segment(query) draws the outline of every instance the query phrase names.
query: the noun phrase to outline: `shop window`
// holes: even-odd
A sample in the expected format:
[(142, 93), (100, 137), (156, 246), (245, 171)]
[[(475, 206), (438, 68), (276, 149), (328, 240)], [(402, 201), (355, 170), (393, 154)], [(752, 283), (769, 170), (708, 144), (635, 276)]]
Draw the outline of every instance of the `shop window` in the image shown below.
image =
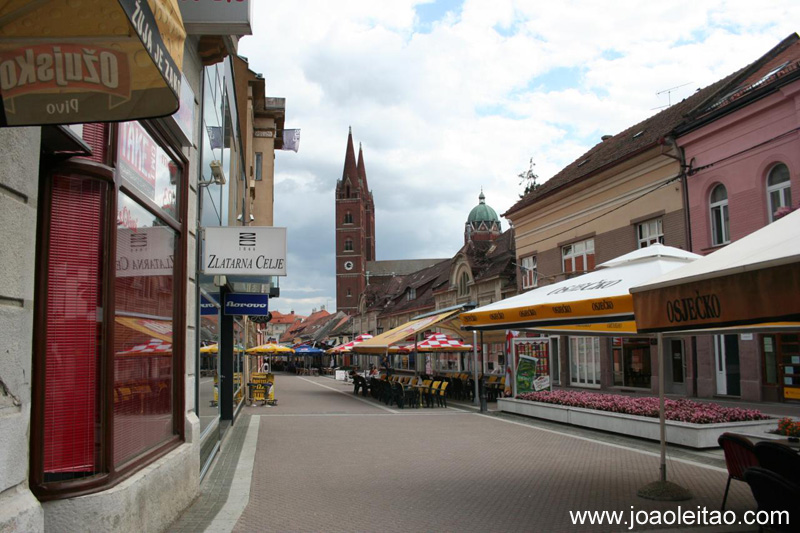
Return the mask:
[(99, 379), (105, 338), (102, 325), (98, 320), (104, 306), (102, 300), (104, 239), (103, 220), (108, 186), (100, 181), (75, 177), (53, 176), (51, 199), (47, 283), (47, 322), (45, 338), (45, 361), (43, 478), (45, 482), (61, 481), (95, 475), (101, 471), (101, 434), (98, 430), (101, 416)]
[(653, 244), (664, 244), (663, 227), (663, 222), (661, 217), (637, 224), (637, 232), (638, 248), (644, 248)]
[(716, 246), (728, 243), (730, 239), (729, 230), (729, 222), (728, 199), (726, 188), (722, 184), (718, 184), (713, 190), (710, 197), (710, 210), (712, 230), (712, 245)]
[(173, 355), (174, 273), (175, 232), (159, 217), (151, 213), (123, 192), (118, 194), (118, 208), (128, 213), (134, 224), (117, 226), (117, 265), (130, 265), (132, 268), (117, 268), (115, 288), (115, 323), (114, 388), (120, 399), (114, 403), (114, 463), (118, 465), (155, 446), (172, 435), (173, 422), (172, 395), (174, 378)]
[(562, 248), (563, 268), (563, 272), (569, 274), (573, 273), (577, 274), (593, 270), (595, 265), (595, 260), (594, 239), (589, 239), (567, 245)]
[(600, 341), (598, 337), (569, 337), (570, 355), (570, 381), (573, 386), (586, 387), (600, 387)]
[[(47, 177), (40, 197), (48, 216), (39, 236), (43, 252), (37, 263), (43, 294), (38, 293), (35, 330), (41, 332), (43, 342), (35, 344), (35, 359), (44, 379), (34, 380), (31, 449), (31, 486), (38, 496), (67, 495), (74, 491), (102, 490), (146, 463), (138, 460), (148, 453), (178, 443), (179, 424), (176, 417), (183, 396), (175, 380), (176, 364), (184, 355), (176, 350), (173, 338), (181, 291), (185, 289), (185, 280), (176, 280), (175, 267), (182, 263), (179, 191), (182, 186), (182, 163), (139, 123), (117, 125), (116, 168), (73, 161), (68, 174), (57, 170)], [(92, 476), (101, 478), (90, 486), (68, 483)]]
[(649, 339), (623, 338), (612, 338), (613, 377), (614, 385), (649, 389), (651, 385), (651, 364)]
[(791, 207), (791, 187), (788, 167), (784, 164), (780, 163), (771, 168), (767, 181), (767, 190), (769, 221), (772, 222), (775, 220), (775, 214), (778, 209), (782, 207)]
[(522, 258), (520, 267), (522, 280), (522, 289), (529, 289), (537, 287), (538, 283), (537, 260), (536, 256), (530, 256)]

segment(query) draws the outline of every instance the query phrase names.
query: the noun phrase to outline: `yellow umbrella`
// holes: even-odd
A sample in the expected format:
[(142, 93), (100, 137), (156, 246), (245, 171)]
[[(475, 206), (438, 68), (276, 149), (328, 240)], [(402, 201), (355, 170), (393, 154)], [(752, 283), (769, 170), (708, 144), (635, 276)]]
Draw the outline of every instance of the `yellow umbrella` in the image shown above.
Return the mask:
[[(204, 346), (199, 349), (200, 353), (205, 354), (212, 354), (218, 352), (218, 344), (211, 344), (213, 345)], [(234, 352), (241, 352), (243, 351), (241, 347), (235, 345)]]
[(295, 353), (295, 350), (291, 348), (274, 343), (268, 343), (266, 344), (247, 349), (245, 353), (252, 354), (284, 354)]

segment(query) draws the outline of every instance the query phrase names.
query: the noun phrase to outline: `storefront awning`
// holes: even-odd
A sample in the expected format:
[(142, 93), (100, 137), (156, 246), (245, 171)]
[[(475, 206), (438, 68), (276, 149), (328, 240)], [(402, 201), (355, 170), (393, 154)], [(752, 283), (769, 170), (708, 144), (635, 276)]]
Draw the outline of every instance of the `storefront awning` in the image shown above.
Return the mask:
[(542, 287), (460, 314), (463, 328), (476, 330), (538, 328), (557, 326), (584, 326), (592, 324), (633, 322), (633, 299), (628, 289), (700, 258), (701, 256), (675, 248), (656, 244), (627, 254), (599, 265), (596, 270), (580, 276)]
[(426, 330), (456, 314), (462, 312), (458, 309), (457, 309), (430, 316), (408, 322), (398, 327), (367, 340), (353, 347), (354, 353), (380, 354), (384, 354), (388, 352), (390, 345), (401, 342), (418, 333)]
[(631, 288), (636, 312), (636, 320), (639, 330), (647, 332), (693, 330), (759, 324), (766, 330), (765, 322), (788, 322), (800, 320), (800, 242), (800, 211), (795, 211), (765, 227), (728, 245), (690, 264)]
[(17, 126), (124, 121), (172, 115), (179, 107), (182, 59), (185, 33), (177, 0), (98, 0), (75, 5), (67, 0), (9, 0), (0, 6), (0, 126)]

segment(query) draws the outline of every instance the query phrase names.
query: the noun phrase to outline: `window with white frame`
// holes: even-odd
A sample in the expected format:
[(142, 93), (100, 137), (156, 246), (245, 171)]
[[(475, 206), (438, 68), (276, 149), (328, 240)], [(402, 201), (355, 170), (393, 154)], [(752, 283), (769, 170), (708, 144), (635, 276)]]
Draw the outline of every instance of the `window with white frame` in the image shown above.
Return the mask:
[(587, 240), (576, 242), (562, 247), (563, 269), (563, 273), (580, 273), (593, 270), (595, 265), (595, 260), (594, 239), (587, 239)]
[(528, 256), (521, 259), (520, 271), (521, 269), (522, 289), (528, 289), (537, 287), (538, 283), (537, 260), (536, 256)]
[(788, 167), (782, 163), (774, 165), (770, 172), (767, 181), (767, 190), (769, 217), (770, 222), (775, 221), (775, 214), (778, 209), (782, 207), (791, 207), (791, 194), (790, 177)]
[(637, 225), (637, 231), (638, 247), (643, 248), (655, 244), (664, 244), (663, 227), (663, 220), (660, 216), (659, 218), (648, 220)]
[(573, 386), (590, 387), (600, 387), (600, 339), (597, 337), (579, 337), (569, 336), (570, 356), (570, 381)]
[(730, 241), (728, 199), (726, 188), (721, 183), (712, 190), (710, 197), (710, 207), (712, 238), (712, 245), (716, 246), (728, 243)]

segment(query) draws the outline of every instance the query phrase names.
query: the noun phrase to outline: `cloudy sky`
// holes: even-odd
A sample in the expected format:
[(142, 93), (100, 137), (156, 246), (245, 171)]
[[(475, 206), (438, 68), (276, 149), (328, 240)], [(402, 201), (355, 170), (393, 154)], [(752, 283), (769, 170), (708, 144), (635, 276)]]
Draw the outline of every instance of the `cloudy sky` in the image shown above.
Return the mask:
[(281, 299), (273, 301), (273, 309), (309, 314), (313, 308), (335, 310), (334, 189), (342, 175), (348, 129), (351, 125), (355, 142), (363, 145), (365, 164), (376, 207), (376, 251), (378, 260), (450, 257), (462, 246), (464, 222), (483, 187), (487, 203), (501, 215), (516, 201), (522, 188), (517, 177), (532, 161), (542, 183), (609, 134), (615, 134), (755, 60), (798, 28), (800, 1), (733, 1), (675, 0), (668, 2), (608, 1), (412, 0), (253, 0), (253, 35), (241, 39), (239, 53), (249, 59), (251, 69), (265, 76), (268, 96), (286, 97), (286, 128), (301, 128), (300, 151), (276, 153), (275, 225), (289, 228), (288, 276), (281, 280)]

